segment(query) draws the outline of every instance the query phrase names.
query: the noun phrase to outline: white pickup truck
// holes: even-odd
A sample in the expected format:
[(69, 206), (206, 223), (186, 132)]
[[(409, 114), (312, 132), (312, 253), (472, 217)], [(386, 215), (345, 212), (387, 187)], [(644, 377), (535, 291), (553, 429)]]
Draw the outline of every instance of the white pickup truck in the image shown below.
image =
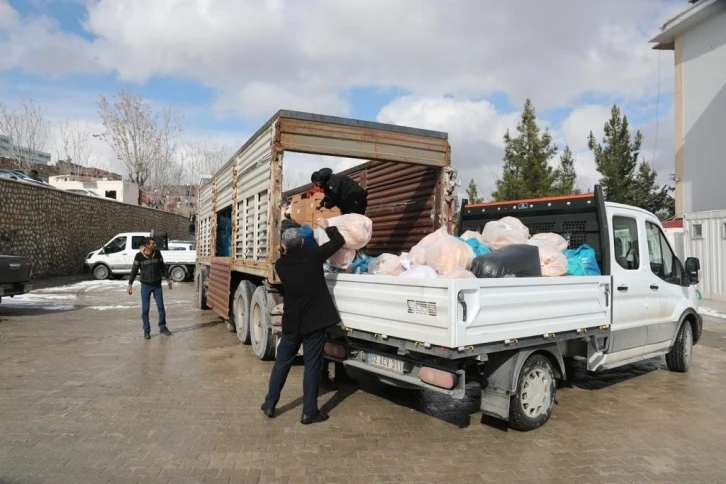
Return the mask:
[(557, 379), (567, 379), (567, 359), (582, 359), (589, 371), (599, 371), (665, 355), (668, 369), (684, 373), (691, 365), (692, 347), (702, 335), (702, 325), (694, 284), (698, 282), (699, 260), (688, 258), (683, 266), (672, 250), (656, 216), (636, 207), (604, 202), (599, 186), (592, 194), (550, 199), (468, 205), (462, 209), (460, 230), (480, 230), (488, 222), (508, 215), (518, 217), (531, 231), (560, 233), (574, 249), (585, 242), (594, 248), (602, 275), (525, 278), (438, 280), (342, 274), (328, 275), (329, 286), (342, 318), (341, 328), (337, 328), (326, 348), (329, 356), (355, 369), (376, 375), (382, 381), (396, 386), (425, 388), (463, 399), (466, 383), (473, 380), (481, 384), (481, 408), (484, 414), (507, 420), (514, 429), (531, 430), (545, 424), (553, 411)]
[[(463, 399), (467, 382), (477, 382), (481, 388), (481, 408), (484, 414), (507, 420), (514, 429), (530, 430), (545, 424), (553, 411), (557, 379), (567, 379), (566, 361), (579, 358), (594, 372), (665, 354), (668, 367), (676, 371), (689, 370), (692, 346), (701, 336), (702, 324), (694, 288), (700, 267), (697, 259), (687, 259), (684, 267), (672, 252), (657, 218), (641, 209), (603, 202), (602, 191), (596, 187), (594, 193), (564, 198), (463, 206), (458, 231), (479, 230), (489, 221), (508, 215), (518, 217), (532, 233), (553, 232), (562, 235), (573, 250), (586, 243), (594, 249), (601, 276), (580, 276), (450, 280), (343, 274), (328, 274), (329, 286), (343, 322), (330, 332), (325, 356), (393, 385), (428, 389)], [(200, 188), (196, 283), (198, 307), (215, 310), (260, 359), (274, 359), (285, 299), (273, 265), (279, 254), (281, 197), (305, 197), (310, 185), (282, 194), (283, 154), (289, 151), (373, 160), (344, 172), (368, 190), (367, 216), (373, 221), (373, 236), (365, 250), (371, 255), (406, 252), (427, 234), (445, 225), (451, 230), (456, 201), (456, 183), (450, 165), (451, 155), (446, 133), (282, 110), (241, 147), (223, 168)]]
[[(119, 233), (102, 247), (87, 254), (85, 262), (85, 268), (92, 273), (95, 278), (101, 280), (114, 276), (118, 277), (130, 274), (136, 254), (142, 245), (144, 238), (152, 236), (150, 232), (129, 232), (127, 233)], [(182, 282), (193, 277), (196, 259), (196, 251), (192, 249), (192, 245), (188, 242), (180, 242), (168, 241), (165, 236), (154, 236), (169, 271), (169, 277), (176, 282)]]

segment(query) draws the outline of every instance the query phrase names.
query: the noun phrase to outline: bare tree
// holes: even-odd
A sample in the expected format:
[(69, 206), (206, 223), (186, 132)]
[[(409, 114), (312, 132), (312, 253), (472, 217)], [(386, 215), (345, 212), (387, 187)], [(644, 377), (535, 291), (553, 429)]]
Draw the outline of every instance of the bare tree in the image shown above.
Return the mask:
[(128, 178), (140, 187), (146, 187), (148, 182), (161, 183), (166, 173), (171, 173), (174, 160), (177, 134), (182, 130), (181, 120), (168, 108), (155, 113), (142, 97), (126, 89), (121, 89), (110, 103), (105, 96), (101, 96), (98, 103), (100, 117), (105, 129), (98, 137), (110, 145), (127, 170)]
[(56, 152), (59, 161), (68, 163), (72, 175), (80, 175), (87, 171), (88, 168), (100, 168), (99, 161), (94, 154), (92, 148), (91, 144), (93, 136), (89, 129), (81, 127), (78, 122), (71, 123), (68, 119), (59, 124), (60, 136), (60, 140), (56, 142)]
[(31, 99), (20, 96), (18, 109), (13, 109), (0, 101), (0, 132), (11, 138), (8, 155), (17, 161), (21, 168), (26, 171), (31, 169), (36, 163), (37, 152), (45, 149), (49, 135), (49, 123), (45, 116), (44, 109), (37, 104)]
[(202, 137), (189, 140), (180, 150), (180, 157), (181, 163), (185, 168), (188, 181), (193, 184), (198, 184), (202, 176), (209, 175), (213, 175), (229, 160), (233, 153), (232, 149), (228, 146), (211, 137)]

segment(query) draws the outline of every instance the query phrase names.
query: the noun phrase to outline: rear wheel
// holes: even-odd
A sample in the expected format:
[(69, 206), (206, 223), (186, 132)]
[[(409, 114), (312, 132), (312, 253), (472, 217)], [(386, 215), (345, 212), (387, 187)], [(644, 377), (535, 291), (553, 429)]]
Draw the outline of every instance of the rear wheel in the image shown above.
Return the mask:
[(550, 417), (554, 406), (556, 388), (553, 368), (548, 358), (541, 354), (533, 354), (527, 358), (519, 374), (516, 392), (511, 401), (509, 419), (510, 426), (516, 430), (529, 431), (544, 425)]
[(693, 331), (689, 321), (685, 321), (682, 325), (677, 336), (676, 341), (670, 351), (666, 356), (667, 367), (672, 371), (677, 372), (687, 372), (690, 367), (692, 359), (693, 337)]
[(242, 344), (250, 344), (251, 340), (250, 333), (250, 309), (253, 294), (255, 290), (255, 286), (249, 281), (241, 281), (233, 297), (232, 311), (232, 315), (236, 329), (238, 338)]
[(196, 272), (195, 276), (196, 284), (196, 304), (197, 308), (204, 310), (210, 309), (207, 303), (207, 296), (206, 277), (207, 271), (203, 267), (205, 266), (198, 266), (200, 267)]
[(169, 276), (172, 281), (179, 283), (185, 281), (187, 277), (186, 269), (182, 266), (173, 266), (169, 271)]
[(269, 360), (275, 357), (275, 340), (271, 324), (267, 298), (267, 291), (261, 286), (256, 288), (252, 296), (250, 308), (250, 325), (251, 341), (254, 354), (261, 360)]
[(100, 280), (105, 280), (109, 278), (111, 274), (110, 269), (104, 264), (100, 264), (95, 266), (93, 270), (93, 275), (95, 279)]

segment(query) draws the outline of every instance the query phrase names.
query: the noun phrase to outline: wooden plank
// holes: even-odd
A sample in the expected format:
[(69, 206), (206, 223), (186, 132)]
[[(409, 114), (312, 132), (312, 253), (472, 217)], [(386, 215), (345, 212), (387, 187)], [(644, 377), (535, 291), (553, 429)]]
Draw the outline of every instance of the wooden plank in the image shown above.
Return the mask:
[(230, 282), (231, 281), (230, 266), (231, 258), (226, 258), (216, 257), (211, 259), (211, 266), (209, 283), (207, 297), (207, 305), (211, 308), (221, 317), (227, 319), (229, 318)]

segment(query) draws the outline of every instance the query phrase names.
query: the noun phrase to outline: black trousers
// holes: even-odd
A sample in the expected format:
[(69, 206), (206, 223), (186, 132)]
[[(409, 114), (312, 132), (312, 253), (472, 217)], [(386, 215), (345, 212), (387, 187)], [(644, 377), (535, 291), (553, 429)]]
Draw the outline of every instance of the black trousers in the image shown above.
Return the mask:
[(367, 196), (368, 194), (367, 189), (363, 194), (353, 199), (347, 199), (342, 202), (339, 207), (342, 215), (353, 213), (364, 215), (366, 211), (367, 207)]
[(265, 407), (274, 408), (279, 401), (281, 392), (284, 386), (292, 364), (302, 343), (304, 351), (303, 355), (305, 364), (303, 382), (303, 414), (309, 416), (316, 415), (319, 410), (317, 405), (319, 382), (322, 369), (324, 347), (326, 339), (325, 328), (305, 335), (295, 335), (283, 334), (277, 350), (276, 360), (270, 376), (268, 393), (265, 399)]

